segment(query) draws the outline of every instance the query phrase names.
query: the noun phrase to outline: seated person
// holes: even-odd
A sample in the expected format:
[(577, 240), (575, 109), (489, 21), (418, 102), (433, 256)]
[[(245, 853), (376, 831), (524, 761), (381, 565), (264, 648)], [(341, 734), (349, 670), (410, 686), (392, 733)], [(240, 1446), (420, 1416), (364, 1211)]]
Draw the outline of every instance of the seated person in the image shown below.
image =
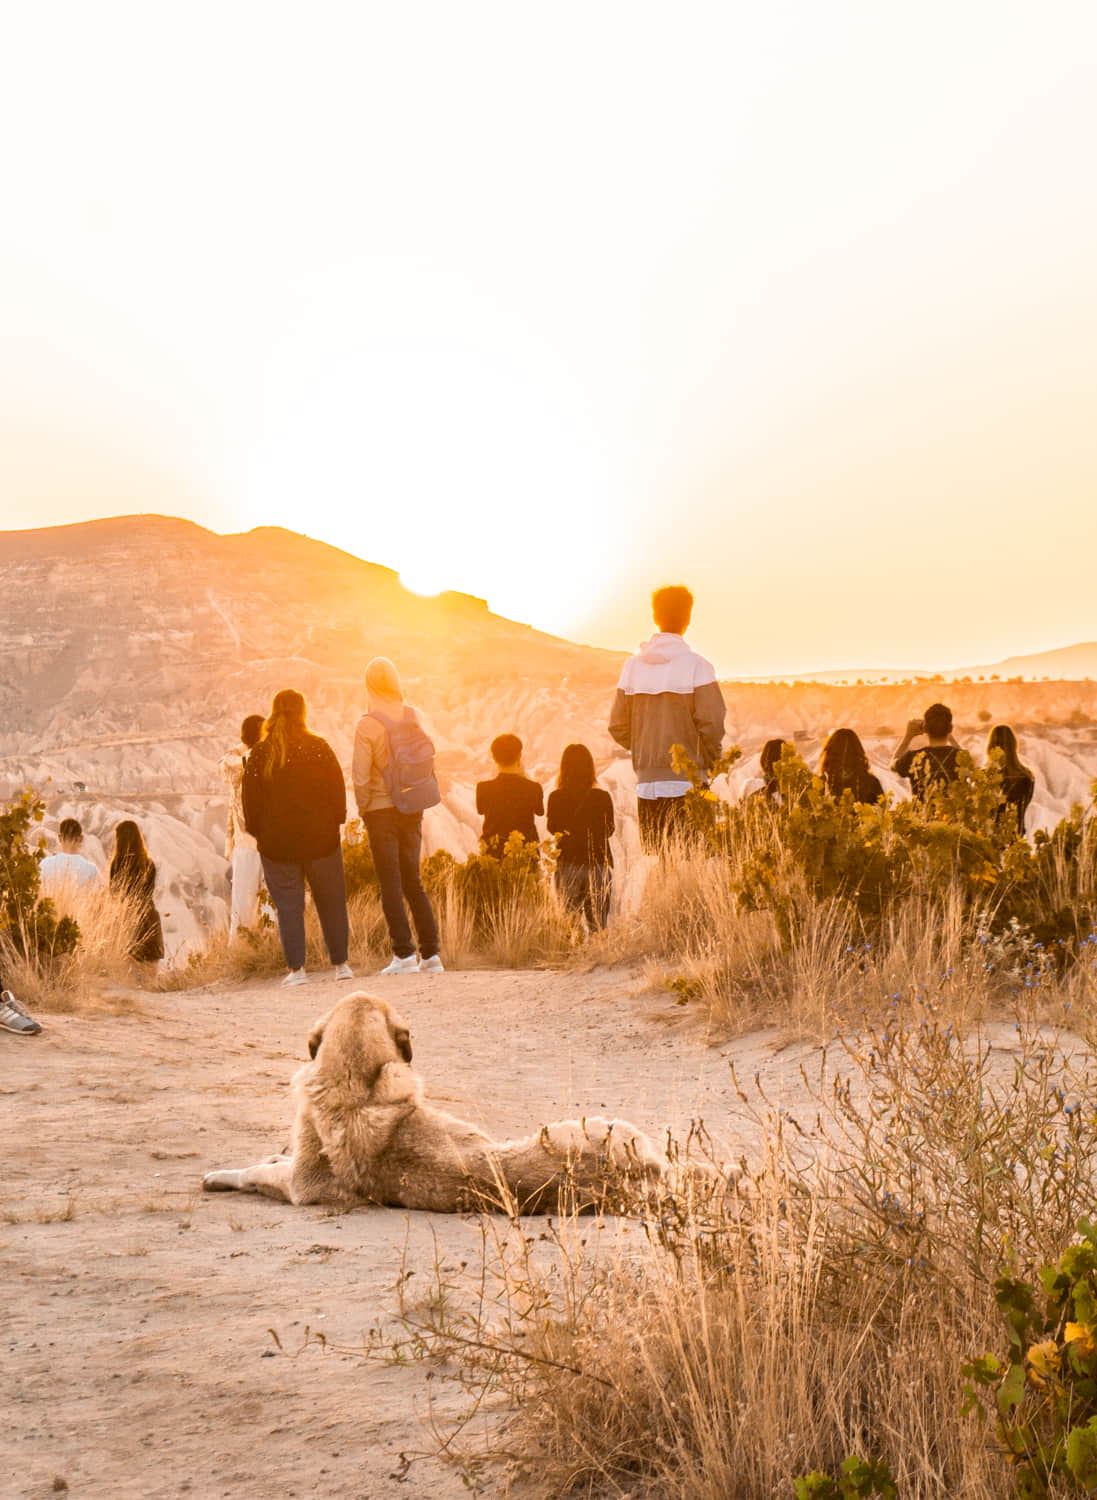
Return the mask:
[(746, 780), (741, 789), (739, 801), (743, 802), (752, 797), (761, 797), (775, 806), (780, 805), (781, 800), (776, 773), (776, 769), (785, 747), (788, 742), (781, 738), (771, 738), (765, 742), (760, 753), (759, 774)]
[(76, 819), (66, 818), (60, 823), (58, 831), (59, 852), (45, 857), (38, 868), (43, 892), (63, 886), (78, 887), (89, 886), (99, 882), (99, 872), (95, 864), (80, 854), (84, 836), (81, 824)]
[[(910, 721), (903, 738), (896, 750), (891, 767), (896, 774), (910, 780), (913, 796), (923, 802), (932, 789), (941, 787), (959, 778), (958, 759), (961, 748), (952, 733), (952, 711), (945, 705), (936, 702), (927, 709), (923, 718)], [(924, 742), (912, 748), (912, 741), (924, 738)]]
[(987, 743), (988, 763), (996, 750), (1001, 756), (1002, 779), (1000, 791), (1001, 803), (995, 819), (1000, 826), (1015, 820), (1017, 835), (1024, 838), (1026, 812), (1034, 794), (1035, 779), (1031, 770), (1020, 761), (1016, 734), (1009, 725), (996, 725), (989, 733)]
[(495, 778), (477, 783), (476, 802), (477, 812), (483, 816), (482, 847), (485, 853), (501, 858), (508, 836), (517, 831), (527, 843), (539, 844), (534, 818), (544, 812), (543, 790), (540, 784), (526, 777), (522, 764), (523, 742), (514, 734), (502, 734), (493, 741), (490, 748), (497, 770)]
[(828, 737), (822, 750), (818, 771), (830, 796), (839, 799), (847, 789), (851, 791), (855, 802), (872, 805), (884, 799), (884, 791), (879, 779), (871, 772), (867, 755), (859, 737), (853, 729), (843, 727), (835, 730)]

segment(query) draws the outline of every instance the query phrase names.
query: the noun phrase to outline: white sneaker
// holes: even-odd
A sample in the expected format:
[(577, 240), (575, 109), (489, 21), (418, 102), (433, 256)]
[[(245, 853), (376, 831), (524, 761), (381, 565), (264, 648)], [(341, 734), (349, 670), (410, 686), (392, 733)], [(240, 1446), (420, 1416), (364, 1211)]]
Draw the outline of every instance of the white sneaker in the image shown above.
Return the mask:
[(433, 955), (420, 961), (418, 967), (418, 971), (422, 973), (440, 973), (444, 972), (444, 965), (438, 955)]
[(348, 963), (344, 963), (335, 968), (333, 977), (337, 981), (349, 980), (355, 977)]
[(416, 972), (419, 966), (417, 958), (413, 955), (401, 958), (394, 955), (389, 964), (379, 972), (383, 974), (402, 974)]
[(305, 984), (309, 982), (307, 972), (303, 967), (292, 971), (286, 974), (281, 982), (283, 987), (291, 987)]

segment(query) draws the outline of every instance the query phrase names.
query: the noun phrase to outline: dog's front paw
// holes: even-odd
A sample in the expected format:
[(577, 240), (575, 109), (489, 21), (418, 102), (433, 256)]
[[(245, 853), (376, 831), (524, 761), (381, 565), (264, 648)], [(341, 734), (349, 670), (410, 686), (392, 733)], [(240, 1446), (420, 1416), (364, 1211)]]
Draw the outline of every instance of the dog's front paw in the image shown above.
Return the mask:
[(203, 1190), (209, 1192), (234, 1190), (238, 1187), (236, 1170), (221, 1170), (208, 1173), (203, 1177)]

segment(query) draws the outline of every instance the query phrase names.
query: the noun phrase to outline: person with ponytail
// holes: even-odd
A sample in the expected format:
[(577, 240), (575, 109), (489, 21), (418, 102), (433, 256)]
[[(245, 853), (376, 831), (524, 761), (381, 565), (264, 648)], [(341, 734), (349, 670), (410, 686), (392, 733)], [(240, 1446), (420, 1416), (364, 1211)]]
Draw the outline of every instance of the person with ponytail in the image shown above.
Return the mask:
[(612, 853), (609, 841), (614, 829), (614, 807), (609, 793), (597, 785), (594, 761), (588, 746), (577, 742), (566, 747), (562, 754), (557, 785), (548, 798), (547, 823), (549, 834), (559, 836), (556, 886), (569, 909), (584, 916), (591, 931), (606, 927), (612, 889)]
[(267, 889), (277, 912), (279, 932), (288, 971), (282, 983), (289, 986), (306, 983), (305, 890), (310, 889), (336, 980), (354, 978), (348, 962), (349, 927), (340, 829), (346, 818), (346, 794), (342, 768), (327, 741), (308, 731), (305, 698), (293, 689), (277, 692), (258, 744), (248, 753), (242, 784), (243, 815), (247, 831), (256, 839)]
[(992, 760), (996, 751), (1000, 759), (1002, 778), (1000, 793), (1000, 805), (995, 819), (1000, 826), (1015, 818), (1018, 837), (1024, 837), (1026, 812), (1034, 794), (1035, 779), (1031, 770), (1020, 761), (1016, 734), (1010, 726), (1001, 724), (992, 728), (988, 735), (987, 746), (988, 761)]

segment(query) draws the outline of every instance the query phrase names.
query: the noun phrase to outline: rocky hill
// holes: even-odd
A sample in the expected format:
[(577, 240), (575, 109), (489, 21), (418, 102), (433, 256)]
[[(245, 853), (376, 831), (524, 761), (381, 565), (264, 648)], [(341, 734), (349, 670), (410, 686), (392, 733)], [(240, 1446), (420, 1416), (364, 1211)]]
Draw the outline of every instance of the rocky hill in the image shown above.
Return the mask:
[[(453, 593), (423, 599), (402, 588), (396, 574), (304, 536), (268, 527), (224, 537), (177, 518), (145, 515), (0, 535), (0, 798), (33, 784), (48, 800), (47, 837), (63, 816), (77, 815), (89, 833), (89, 854), (103, 862), (114, 824), (125, 815), (139, 819), (161, 871), (169, 946), (196, 943), (225, 913), (224, 796), (216, 766), (246, 713), (265, 711), (275, 690), (294, 686), (308, 697), (312, 727), (331, 741), (348, 768), (353, 726), (363, 707), (362, 670), (373, 654), (391, 655), (403, 674), (409, 699), (425, 709), (435, 731), (445, 803), (426, 817), (426, 845), (466, 852), (476, 846), (473, 784), (491, 771), (487, 748), (495, 733), (513, 729), (525, 739), (529, 771), (547, 783), (568, 741), (589, 743), (620, 811), (623, 864), (635, 847), (631, 771), (604, 729), (621, 656), (561, 640), (492, 614), (481, 600)], [(1052, 823), (1097, 775), (1097, 684), (1089, 682), (926, 682), (901, 684), (727, 683), (729, 738), (749, 755), (732, 779), (732, 793), (766, 737), (795, 738), (809, 759), (829, 729), (844, 722), (860, 729), (874, 758), (885, 763), (903, 722), (942, 694), (955, 707), (960, 735), (976, 749), (991, 722), (1013, 722), (1040, 777), (1034, 821)], [(702, 611), (696, 641), (704, 649)]]

